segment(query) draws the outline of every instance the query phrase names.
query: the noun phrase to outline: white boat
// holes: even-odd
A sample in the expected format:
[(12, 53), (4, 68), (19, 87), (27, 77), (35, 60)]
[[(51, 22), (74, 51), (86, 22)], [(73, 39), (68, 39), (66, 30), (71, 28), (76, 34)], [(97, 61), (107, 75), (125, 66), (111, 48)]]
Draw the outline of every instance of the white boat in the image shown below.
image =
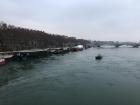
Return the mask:
[(75, 46), (71, 49), (74, 51), (80, 51), (84, 49), (84, 46), (82, 45), (79, 45)]

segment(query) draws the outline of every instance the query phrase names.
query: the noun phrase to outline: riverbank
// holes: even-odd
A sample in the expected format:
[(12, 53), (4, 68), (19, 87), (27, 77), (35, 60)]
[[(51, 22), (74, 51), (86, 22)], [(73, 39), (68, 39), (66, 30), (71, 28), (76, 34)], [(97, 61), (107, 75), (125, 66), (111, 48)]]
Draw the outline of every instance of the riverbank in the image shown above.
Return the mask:
[(49, 56), (53, 54), (65, 54), (71, 52), (81, 51), (88, 48), (81, 47), (83, 48), (71, 47), (73, 48), (68, 47), (64, 47), (62, 48), (53, 48), (39, 49), (22, 50), (18, 51), (12, 51), (4, 52), (0, 52), (0, 59), (5, 59), (6, 61), (13, 60), (26, 60), (30, 58), (37, 58), (42, 57)]

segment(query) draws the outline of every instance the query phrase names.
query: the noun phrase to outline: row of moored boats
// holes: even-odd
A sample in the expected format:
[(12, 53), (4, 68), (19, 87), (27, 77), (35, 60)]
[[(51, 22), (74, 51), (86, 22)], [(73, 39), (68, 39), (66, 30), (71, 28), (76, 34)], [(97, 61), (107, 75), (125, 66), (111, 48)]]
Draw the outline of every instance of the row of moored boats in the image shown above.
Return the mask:
[(29, 57), (34, 57), (32, 58), (36, 57), (43, 56), (50, 54), (57, 54), (66, 53), (72, 51), (72, 52), (75, 51), (80, 51), (84, 49), (83, 45), (79, 45), (77, 46), (76, 46), (72, 48), (67, 48), (69, 47), (65, 48), (58, 48), (44, 49), (39, 49), (25, 50), (20, 51), (6, 52), (0, 52), (0, 66), (5, 64), (10, 60), (14, 58), (15, 59), (23, 59)]

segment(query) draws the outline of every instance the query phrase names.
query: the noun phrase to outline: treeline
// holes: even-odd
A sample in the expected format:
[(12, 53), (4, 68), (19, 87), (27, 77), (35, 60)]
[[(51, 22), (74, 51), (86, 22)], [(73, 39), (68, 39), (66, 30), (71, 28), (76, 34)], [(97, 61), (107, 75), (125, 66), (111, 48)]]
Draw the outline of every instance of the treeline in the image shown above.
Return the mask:
[(81, 39), (77, 39), (74, 37), (70, 37), (62, 35), (53, 34), (47, 33), (43, 31), (34, 30), (25, 28), (17, 27), (13, 25), (9, 25), (5, 23), (0, 23), (0, 51), (7, 51), (22, 50), (29, 49), (42, 48), (46, 48), (63, 47), (71, 47), (80, 44), (85, 45), (85, 46), (90, 43), (90, 41)]

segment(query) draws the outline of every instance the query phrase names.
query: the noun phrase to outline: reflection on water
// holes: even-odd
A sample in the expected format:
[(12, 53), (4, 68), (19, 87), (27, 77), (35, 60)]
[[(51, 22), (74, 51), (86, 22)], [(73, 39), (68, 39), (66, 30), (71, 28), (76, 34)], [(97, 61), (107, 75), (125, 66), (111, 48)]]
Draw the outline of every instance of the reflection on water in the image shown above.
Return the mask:
[[(31, 59), (27, 59), (22, 61), (13, 61), (8, 63), (7, 65), (0, 67), (0, 86), (6, 85), (8, 82), (9, 81), (17, 78), (22, 76), (22, 75), (26, 74), (26, 72), (30, 70), (34, 70), (35, 66), (36, 65), (41, 63), (42, 65), (44, 61), (47, 65), (47, 62), (45, 61), (49, 61), (50, 62), (52, 60), (57, 60), (56, 55), (53, 56), (50, 56), (46, 58)], [(64, 56), (64, 54), (61, 54), (61, 56)], [(58, 54), (57, 56), (59, 56)]]
[(3, 84), (7, 84), (8, 81), (14, 79), (15, 79), (21, 76), (23, 74), (19, 74), (22, 72), (26, 70), (30, 70), (33, 69), (33, 66), (31, 62), (27, 61), (23, 62), (19, 62), (21, 63), (15, 62), (11, 62), (7, 65), (4, 66), (0, 68), (0, 86), (5, 85)]
[[(9, 62), (7, 65), (0, 67), (0, 105), (140, 105), (140, 99), (139, 101), (140, 93), (140, 53), (139, 55), (140, 49), (138, 48), (128, 48), (106, 49), (95, 49), (93, 48), (79, 52), (71, 53), (63, 55), (53, 55), (49, 57), (29, 60), (21, 61), (22, 62), (15, 61)], [(103, 55), (103, 59), (99, 61), (95, 61), (95, 56), (99, 53)]]

